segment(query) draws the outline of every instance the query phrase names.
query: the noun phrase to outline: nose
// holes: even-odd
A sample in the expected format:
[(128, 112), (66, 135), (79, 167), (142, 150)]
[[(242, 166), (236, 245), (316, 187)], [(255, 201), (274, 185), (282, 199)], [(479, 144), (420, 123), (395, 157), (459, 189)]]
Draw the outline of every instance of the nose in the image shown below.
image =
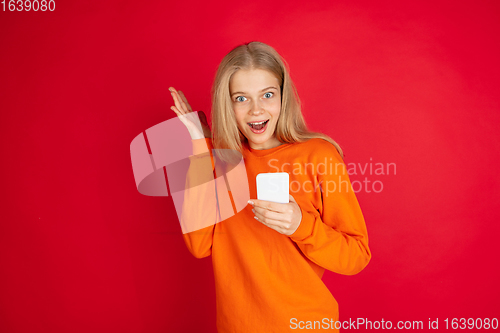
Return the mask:
[(250, 113), (253, 115), (259, 115), (263, 113), (264, 111), (258, 100), (256, 101), (254, 101), (251, 105)]

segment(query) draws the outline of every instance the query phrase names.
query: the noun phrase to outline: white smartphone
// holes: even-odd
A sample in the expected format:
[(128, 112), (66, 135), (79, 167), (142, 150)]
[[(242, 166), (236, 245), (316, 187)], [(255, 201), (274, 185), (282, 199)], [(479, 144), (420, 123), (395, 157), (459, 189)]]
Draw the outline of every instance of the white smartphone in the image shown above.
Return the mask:
[(280, 172), (278, 173), (261, 173), (256, 176), (257, 194), (257, 199), (262, 200), (270, 201), (280, 203), (289, 203), (289, 174), (285, 172)]

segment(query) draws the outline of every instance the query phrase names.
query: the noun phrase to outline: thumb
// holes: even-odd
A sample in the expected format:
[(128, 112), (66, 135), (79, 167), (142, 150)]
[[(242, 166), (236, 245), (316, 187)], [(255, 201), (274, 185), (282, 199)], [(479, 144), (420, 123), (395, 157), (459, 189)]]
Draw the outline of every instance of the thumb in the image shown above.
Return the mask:
[(292, 195), (290, 193), (289, 196), (289, 201), (292, 202), (296, 203), (296, 201)]

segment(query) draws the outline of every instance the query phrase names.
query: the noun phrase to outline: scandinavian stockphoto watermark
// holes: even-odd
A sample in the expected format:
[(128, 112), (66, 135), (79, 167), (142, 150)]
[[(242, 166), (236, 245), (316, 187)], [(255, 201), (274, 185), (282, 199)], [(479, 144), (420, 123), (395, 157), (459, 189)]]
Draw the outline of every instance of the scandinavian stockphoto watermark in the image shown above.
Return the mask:
[[(327, 196), (332, 193), (345, 193), (351, 191), (358, 193), (362, 191), (369, 193), (378, 193), (382, 192), (384, 188), (383, 177), (391, 175), (396, 175), (396, 163), (391, 162), (387, 163), (378, 162), (374, 162), (370, 156), (370, 162), (360, 163), (347, 163), (339, 162), (331, 158), (329, 159), (325, 157), (324, 160), (317, 163), (281, 162), (277, 159), (271, 159), (267, 162), (271, 172), (286, 172), (290, 174), (290, 180), (289, 189), (292, 194), (301, 191), (309, 193), (319, 191)], [(356, 178), (362, 177), (361, 181)]]

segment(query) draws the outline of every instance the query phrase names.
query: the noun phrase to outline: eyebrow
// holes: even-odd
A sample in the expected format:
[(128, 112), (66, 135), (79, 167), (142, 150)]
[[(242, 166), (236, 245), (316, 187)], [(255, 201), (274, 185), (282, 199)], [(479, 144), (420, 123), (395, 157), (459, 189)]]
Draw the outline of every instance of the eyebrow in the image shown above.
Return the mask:
[[(270, 86), (270, 87), (265, 88), (259, 91), (262, 92), (270, 89), (274, 89), (277, 90), (279, 89), (274, 86)], [(232, 96), (236, 94), (245, 94), (245, 92), (234, 92), (229, 96)]]

